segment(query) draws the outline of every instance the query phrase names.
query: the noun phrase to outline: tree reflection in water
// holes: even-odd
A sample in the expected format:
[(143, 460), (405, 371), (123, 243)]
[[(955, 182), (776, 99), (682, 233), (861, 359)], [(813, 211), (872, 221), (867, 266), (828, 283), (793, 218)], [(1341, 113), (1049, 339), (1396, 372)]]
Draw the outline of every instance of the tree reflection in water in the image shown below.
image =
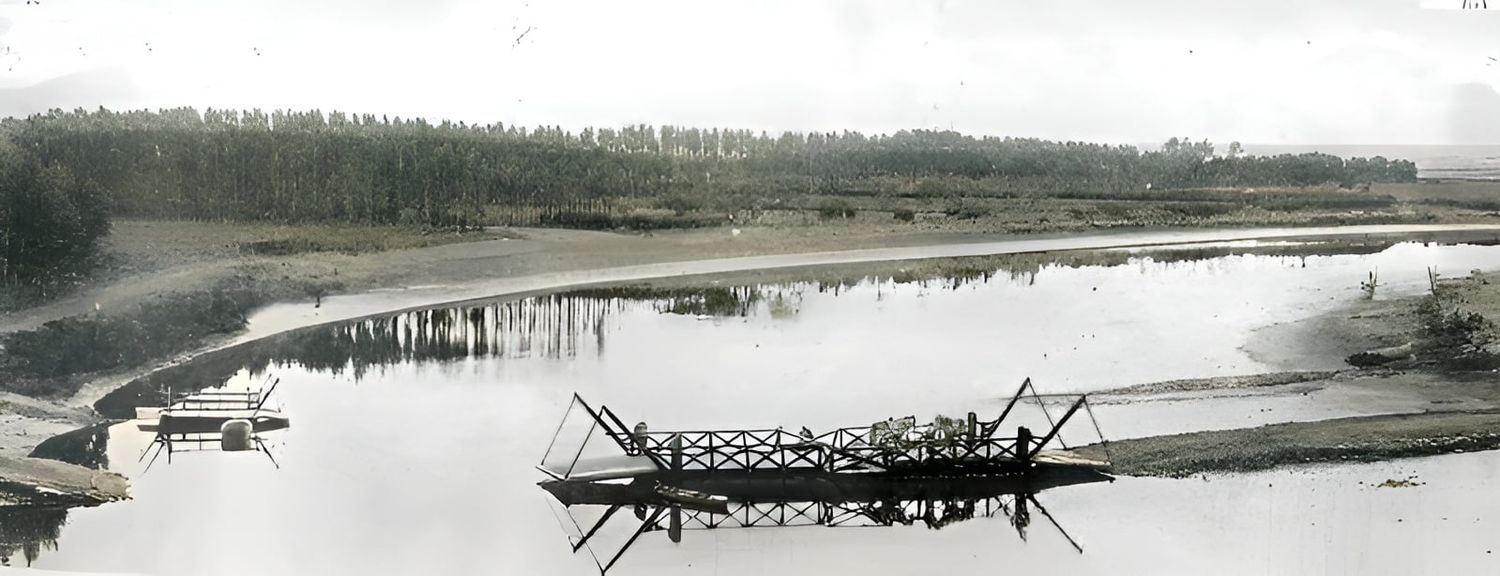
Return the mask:
[(18, 551), (28, 567), (37, 559), (43, 550), (52, 551), (57, 549), (57, 542), (62, 526), (66, 524), (68, 510), (49, 508), (0, 508), (0, 566), (12, 566)]
[(133, 418), (135, 407), (162, 405), (167, 388), (179, 394), (218, 385), (244, 369), (257, 376), (269, 367), (293, 365), (332, 374), (350, 373), (359, 380), (371, 369), (397, 364), (442, 363), (475, 358), (571, 358), (583, 353), (603, 353), (611, 317), (626, 308), (643, 304), (660, 313), (741, 317), (753, 315), (769, 290), (777, 291), (772, 303), (789, 301), (783, 290), (755, 287), (688, 289), (625, 288), (580, 291), (465, 306), (404, 312), (345, 323), (303, 329), (205, 355), (182, 365), (170, 367), (135, 381), (106, 396), (95, 406), (100, 413), (113, 418)]
[(1248, 252), (1292, 259), (1327, 253), (1355, 254), (1379, 252), (1394, 242), (1386, 240), (1351, 246), (1346, 243), (1294, 243), (1250, 249), (1227, 245), (1155, 250), (1146, 255), (1124, 249), (988, 256), (872, 264), (876, 272), (864, 268), (792, 273), (822, 277), (812, 281), (769, 283), (729, 287), (682, 287), (630, 286), (588, 289), (512, 300), (384, 315), (362, 320), (306, 328), (204, 355), (134, 381), (101, 399), (94, 408), (112, 418), (132, 418), (136, 407), (162, 405), (167, 388), (182, 393), (218, 385), (245, 369), (257, 377), (268, 368), (291, 365), (333, 374), (349, 373), (359, 380), (371, 369), (402, 363), (448, 362), (473, 358), (571, 358), (584, 353), (603, 353), (613, 314), (641, 304), (661, 313), (705, 317), (747, 317), (763, 313), (775, 320), (799, 315), (804, 292), (840, 294), (859, 285), (873, 285), (879, 294), (895, 285), (915, 285), (920, 291), (951, 290), (1001, 280), (1019, 286), (1035, 286), (1039, 275), (1049, 269), (1129, 265), (1134, 262), (1182, 262), (1188, 265), (1208, 258)]

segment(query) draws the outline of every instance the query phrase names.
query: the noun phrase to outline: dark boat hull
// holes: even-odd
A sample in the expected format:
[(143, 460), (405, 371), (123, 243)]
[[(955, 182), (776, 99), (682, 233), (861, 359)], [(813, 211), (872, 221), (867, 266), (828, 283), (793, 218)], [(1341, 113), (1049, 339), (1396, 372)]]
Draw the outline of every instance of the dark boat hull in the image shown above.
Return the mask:
[(1075, 466), (1038, 464), (1023, 471), (943, 475), (896, 472), (833, 473), (813, 470), (740, 470), (656, 472), (638, 475), (623, 483), (559, 480), (544, 481), (539, 484), (565, 505), (617, 505), (662, 504), (654, 489), (658, 485), (715, 495), (737, 503), (801, 502), (871, 502), (921, 500), (930, 501), (984, 499), (1003, 495), (1027, 494), (1064, 486), (1111, 481), (1112, 477), (1096, 470)]

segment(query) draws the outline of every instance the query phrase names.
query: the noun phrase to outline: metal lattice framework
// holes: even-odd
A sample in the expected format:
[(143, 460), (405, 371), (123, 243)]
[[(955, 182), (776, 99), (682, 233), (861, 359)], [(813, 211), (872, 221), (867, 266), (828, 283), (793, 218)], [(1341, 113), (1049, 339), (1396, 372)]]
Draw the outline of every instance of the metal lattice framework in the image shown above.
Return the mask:
[(681, 470), (817, 470), (831, 472), (848, 472), (919, 467), (938, 464), (988, 464), (1004, 459), (1016, 460), (1022, 457), (1016, 448), (1019, 437), (976, 437), (967, 435), (946, 439), (934, 434), (930, 425), (891, 435), (873, 426), (839, 429), (810, 439), (778, 429), (762, 430), (666, 432), (653, 432), (642, 435), (645, 454), (664, 461), (680, 460), (680, 465), (669, 468)]
[[(1028, 378), (999, 417), (990, 421), (978, 421), (971, 412), (967, 420), (943, 419), (919, 426), (912, 417), (894, 419), (868, 426), (843, 428), (815, 436), (805, 430), (799, 435), (780, 429), (625, 433), (623, 424), (605, 407), (600, 415), (614, 421), (620, 431), (611, 437), (632, 439), (620, 442), (630, 455), (643, 453), (668, 470), (816, 470), (835, 473), (940, 466), (952, 467), (993, 465), (1030, 459), (1047, 444), (1080, 408), (1087, 408), (1087, 396), (1076, 394), (1074, 403), (1060, 419), (1054, 421)], [(1052, 428), (1039, 440), (1020, 430), (1015, 436), (996, 436), (1000, 426), (1029, 388)]]
[[(586, 410), (594, 425), (629, 455), (646, 455), (663, 470), (815, 470), (836, 473), (919, 468), (934, 466), (952, 467), (998, 465), (1031, 459), (1057, 436), (1060, 429), (1081, 409), (1087, 409), (1092, 418), (1086, 395), (1044, 396), (1037, 393), (1028, 378), (996, 420), (980, 421), (971, 412), (966, 420), (940, 419), (936, 422), (918, 425), (912, 417), (893, 419), (867, 426), (842, 428), (815, 436), (807, 430), (795, 433), (780, 429), (632, 432), (607, 406), (596, 410), (575, 395), (574, 402)], [(1051, 429), (1039, 439), (1018, 428), (1015, 436), (998, 436), (999, 428), (1028, 390), (1046, 417)], [(1042, 401), (1046, 397), (1065, 397), (1075, 400), (1061, 418), (1054, 420)]]
[[(885, 500), (868, 494), (863, 499), (838, 496), (822, 500), (780, 500), (781, 493), (745, 498), (746, 502), (720, 498), (717, 503), (675, 501), (662, 497), (663, 483), (684, 474), (725, 473), (854, 474), (988, 474), (1027, 477), (1041, 450), (1055, 440), (1066, 448), (1058, 433), (1079, 410), (1085, 410), (1104, 441), (1085, 395), (1067, 395), (1071, 406), (1055, 420), (1028, 378), (995, 420), (981, 421), (972, 412), (964, 419), (937, 418), (934, 422), (918, 425), (913, 417), (886, 420), (867, 426), (841, 428), (818, 435), (804, 428), (796, 434), (783, 429), (715, 430), (650, 432), (643, 423), (629, 429), (607, 406), (595, 410), (575, 394), (574, 405), (586, 411), (589, 422), (584, 439), (599, 431), (628, 456), (648, 458), (657, 475), (657, 496), (645, 497), (634, 504), (616, 501), (586, 531), (574, 520), (579, 536), (572, 549), (579, 551), (622, 508), (633, 508), (641, 523), (627, 541), (606, 561), (596, 556), (602, 574), (610, 569), (643, 532), (666, 531), (677, 542), (683, 529), (813, 526), (889, 526), (922, 522), (932, 529), (972, 518), (989, 518), (1003, 513), (1024, 540), (1032, 506), (1045, 515), (1080, 553), (1081, 549), (1035, 499), (1031, 489), (1023, 483), (1016, 492), (979, 497)], [(562, 425), (538, 468), (558, 482), (568, 482), (588, 440), (574, 450), (559, 441)], [(1046, 418), (1048, 429), (1040, 438), (1018, 425), (1014, 436), (999, 435), (1007, 417), (1028, 392)], [(707, 499), (711, 494), (679, 492), (676, 497)], [(556, 449), (557, 468), (546, 467)]]
[[(879, 526), (910, 525), (921, 520), (930, 527), (938, 528), (950, 523), (976, 518), (991, 518), (1000, 513), (1011, 518), (1016, 500), (1025, 496), (1010, 495), (979, 499), (938, 501), (912, 500), (888, 502), (806, 502), (736, 503), (729, 505), (730, 512), (726, 515), (688, 509), (681, 509), (683, 529), (697, 529), (814, 526)], [(669, 528), (664, 519), (647, 530), (665, 530)]]

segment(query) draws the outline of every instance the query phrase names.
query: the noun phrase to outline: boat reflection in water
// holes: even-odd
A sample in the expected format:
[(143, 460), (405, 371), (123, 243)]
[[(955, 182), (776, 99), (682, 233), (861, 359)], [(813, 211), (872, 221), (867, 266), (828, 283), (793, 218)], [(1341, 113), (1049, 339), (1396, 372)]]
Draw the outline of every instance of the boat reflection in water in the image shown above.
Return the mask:
[[(608, 407), (593, 408), (576, 395), (538, 469), (549, 476), (538, 484), (552, 496), (575, 553), (587, 548), (603, 574), (616, 564), (627, 549), (645, 532), (666, 531), (673, 542), (680, 542), (682, 529), (783, 526), (888, 526), (921, 522), (933, 529), (973, 518), (1005, 515), (1024, 540), (1033, 508), (1060, 527), (1035, 498), (1036, 493), (1052, 488), (1112, 480), (1109, 462), (1082, 458), (1065, 449), (1052, 449), (1060, 431), (1080, 410), (1093, 417), (1085, 395), (1071, 395), (1067, 412), (1054, 421), (1028, 378), (998, 418), (981, 422), (973, 412), (963, 419), (941, 417), (921, 426), (911, 417), (817, 434), (805, 428), (795, 434), (782, 429), (652, 432), (643, 422), (629, 429)], [(1049, 429), (1038, 438), (1025, 426), (1016, 426), (1014, 436), (1003, 436), (1004, 423), (1028, 391), (1047, 418)], [(620, 541), (600, 545), (611, 519), (628, 507), (637, 520)]]
[[(257, 390), (207, 390), (187, 394), (161, 408), (137, 408), (137, 426), (142, 432), (155, 432), (152, 443), (141, 455), (142, 461), (150, 453), (152, 458), (146, 467), (147, 472), (164, 451), (170, 464), (174, 452), (220, 451), (229, 452), (254, 451), (263, 453), (275, 465), (279, 466), (264, 441), (263, 435), (290, 427), (289, 420), (276, 405), (269, 402), (280, 379), (271, 381)], [(169, 390), (166, 397), (173, 398)]]

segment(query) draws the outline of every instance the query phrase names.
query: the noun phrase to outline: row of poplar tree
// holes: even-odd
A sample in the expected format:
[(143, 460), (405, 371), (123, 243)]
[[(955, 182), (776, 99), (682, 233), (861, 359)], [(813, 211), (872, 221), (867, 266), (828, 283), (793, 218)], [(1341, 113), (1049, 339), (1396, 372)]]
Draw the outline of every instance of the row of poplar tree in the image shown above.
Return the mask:
[(746, 202), (795, 194), (921, 193), (924, 178), (963, 178), (997, 185), (964, 188), (971, 194), (1127, 194), (1147, 187), (1298, 186), (1415, 180), (1417, 170), (1411, 162), (1380, 158), (1348, 160), (1325, 154), (1245, 156), (1232, 146), (1229, 154), (1216, 154), (1212, 143), (1174, 140), (1154, 152), (1125, 146), (1015, 138), (977, 138), (946, 131), (904, 131), (889, 135), (865, 135), (857, 132), (768, 134), (742, 130), (639, 126), (571, 132), (554, 127), (527, 128), (499, 124), (479, 125), (321, 112), (196, 110), (184, 108), (154, 112), (62, 111), (0, 122), (0, 130), (46, 165), (60, 167), (109, 191), (112, 214), (147, 217), (447, 225), (480, 218), (488, 205), (545, 205), (607, 210), (611, 199), (623, 197), (735, 198)]

